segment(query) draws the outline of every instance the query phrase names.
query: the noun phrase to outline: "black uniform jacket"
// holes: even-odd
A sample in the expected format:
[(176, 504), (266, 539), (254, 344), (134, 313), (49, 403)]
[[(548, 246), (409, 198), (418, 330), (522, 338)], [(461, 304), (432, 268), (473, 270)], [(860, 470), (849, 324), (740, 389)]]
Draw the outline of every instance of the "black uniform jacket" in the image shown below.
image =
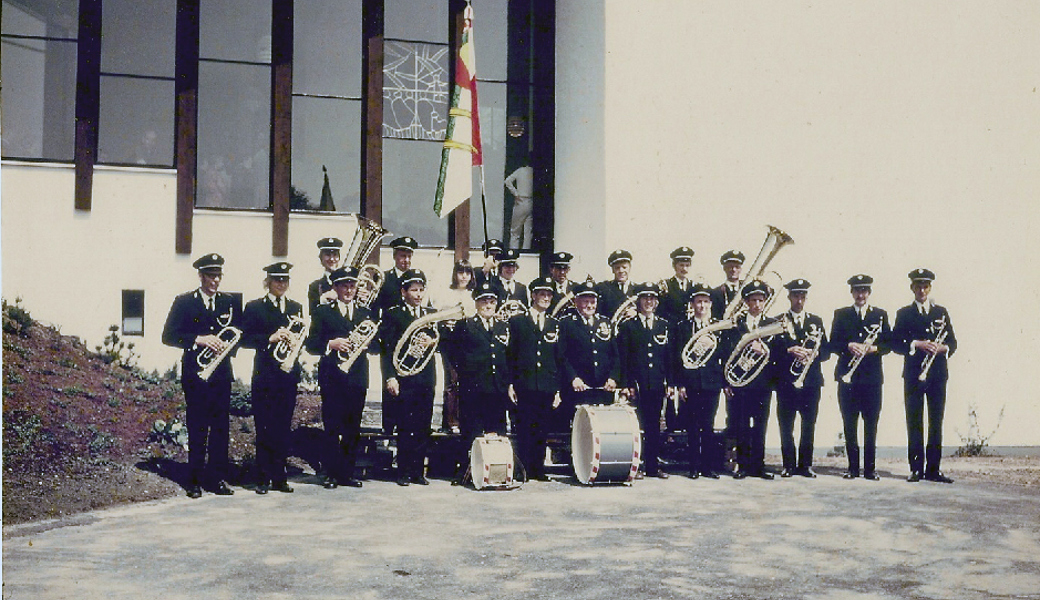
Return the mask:
[[(174, 300), (167, 318), (161, 339), (165, 345), (181, 348), (184, 352), (182, 361), (183, 367), (182, 373), (196, 375), (201, 370), (197, 363), (197, 357), (200, 349), (195, 347), (195, 338), (201, 335), (215, 335), (225, 326), (241, 327), (241, 306), (234, 296), (219, 292), (215, 296), (213, 312), (207, 309), (199, 289), (176, 296)], [(210, 378), (210, 382), (231, 380), (233, 376), (230, 359), (225, 358)]]
[(563, 389), (571, 389), (571, 382), (576, 378), (581, 378), (588, 387), (602, 387), (608, 378), (616, 382), (620, 382), (620, 371), (618, 353), (609, 318), (598, 315), (594, 315), (591, 327), (577, 314), (565, 316), (560, 322), (560, 350), (563, 379), (561, 385)]
[(491, 330), (486, 329), (481, 319), (475, 316), (457, 322), (454, 328), (446, 332), (455, 358), (461, 389), (472, 392), (485, 393), (505, 393), (511, 380), (507, 354), (507, 348), (510, 343), (510, 329), (508, 323), (497, 319), (491, 319)]
[[(337, 300), (330, 304), (322, 304), (315, 311), (311, 319), (310, 331), (306, 343), (306, 348), (310, 353), (321, 357), (319, 368), (333, 374), (340, 371), (338, 366), (340, 361), (337, 351), (327, 352), (328, 342), (335, 338), (347, 338), (360, 323), (366, 319), (375, 321), (376, 317), (370, 309), (354, 305), (353, 313), (349, 319), (340, 312), (341, 302)], [(369, 387), (369, 369), (364, 353), (355, 360), (346, 376), (350, 385), (354, 386)]]
[(883, 309), (868, 305), (865, 317), (861, 320), (853, 306), (844, 307), (835, 310), (831, 331), (830, 350), (838, 359), (835, 369), (835, 376), (838, 380), (849, 371), (849, 364), (853, 356), (848, 347), (849, 342), (863, 342), (872, 327), (880, 327), (880, 333), (874, 343), (878, 348), (879, 352), (866, 355), (853, 375), (851, 384), (878, 385), (883, 384), (882, 356), (890, 351), (891, 331), (887, 314)]
[[(386, 310), (383, 314), (379, 336), (382, 355), (381, 359), (384, 376), (388, 379), (396, 378), (402, 383), (406, 380), (413, 385), (434, 388), (436, 380), (435, 361), (431, 359), (422, 371), (412, 376), (405, 378), (398, 374), (393, 365), (393, 356), (395, 347), (407, 328), (416, 318), (412, 312), (412, 307), (399, 304)], [(421, 316), (425, 316), (435, 311), (432, 307), (424, 306), (419, 308)]]
[(331, 290), (333, 286), (326, 273), (321, 277), (310, 283), (308, 289), (308, 306), (309, 314), (313, 314), (318, 305), (322, 303), (321, 295)]
[(686, 290), (683, 290), (677, 278), (674, 276), (664, 281), (665, 285), (661, 291), (659, 307), (657, 311), (658, 315), (666, 319), (673, 324), (677, 324), (686, 318), (687, 312), (689, 290), (694, 283), (688, 279), (686, 281)]
[[(769, 348), (769, 361), (762, 371), (749, 383), (739, 389), (758, 390), (771, 388), (775, 384), (776, 370), (776, 358), (782, 347), (781, 338), (787, 334), (779, 334), (758, 339)], [(738, 318), (736, 327), (726, 331), (731, 338), (730, 344), (733, 351), (742, 337), (750, 332), (750, 328), (748, 324), (749, 314), (745, 313)], [(778, 319), (764, 316), (759, 320), (758, 329), (775, 323)]]
[(627, 291), (622, 291), (621, 284), (613, 280), (600, 282), (594, 287), (599, 295), (597, 307), (597, 312), (609, 319), (613, 316), (619, 306), (625, 302), (625, 300), (633, 295), (635, 286), (631, 281), (626, 282)]
[(506, 285), (501, 278), (493, 278), (494, 285), (499, 289), (501, 295), (500, 302), (508, 300), (517, 300), (521, 302), (525, 308), (530, 307), (530, 299), (527, 287), (514, 279), (513, 282), (513, 292), (509, 293), (506, 288)]
[(302, 305), (295, 301), (284, 298), (286, 309), (284, 314), (272, 303), (269, 296), (264, 297), (248, 302), (243, 310), (242, 327), (243, 331), (242, 346), (256, 350), (253, 373), (254, 384), (259, 380), (270, 377), (291, 377), (298, 381), (300, 377), (300, 363), (296, 361), (290, 373), (284, 373), (281, 369), (279, 363), (274, 360), (272, 353), (274, 346), (269, 341), (270, 336), (279, 328), (288, 326), (291, 316), (302, 318)]
[(917, 379), (923, 370), (922, 364), (928, 354), (922, 351), (916, 351), (911, 355), (911, 345), (914, 340), (935, 340), (943, 323), (947, 334), (943, 343), (949, 347), (948, 354), (937, 354), (929, 370), (928, 381), (945, 381), (948, 377), (948, 368), (947, 359), (957, 350), (957, 341), (947, 308), (930, 303), (927, 315), (921, 315), (915, 303), (897, 310), (891, 345), (895, 352), (905, 356), (903, 371), (903, 377), (909, 379)]
[(380, 315), (385, 315), (389, 308), (403, 303), (400, 287), (400, 280), (395, 267), (384, 272), (385, 277), (384, 282), (379, 291), (371, 307)]
[[(733, 336), (732, 329), (707, 334), (715, 337), (716, 346), (710, 357), (704, 365), (697, 369), (687, 369), (682, 365), (681, 356), (683, 349), (694, 333), (704, 327), (695, 329), (695, 321), (684, 320), (680, 322), (676, 329), (675, 357), (678, 385), (687, 387), (688, 391), (703, 390), (720, 390), (727, 385), (724, 377), (723, 366), (732, 351)], [(708, 325), (716, 322), (716, 319), (709, 319)]]
[[(548, 312), (551, 313), (556, 309), (556, 307), (562, 300), (566, 294), (572, 292), (575, 285), (576, 284), (569, 280), (562, 286), (563, 291), (561, 293), (561, 287), (554, 281), (553, 297), (549, 307)], [(574, 312), (573, 308), (568, 308), (557, 314), (557, 318), (561, 318), (566, 314)]]
[(713, 289), (711, 294), (712, 306), (712, 317), (716, 319), (721, 319), (727, 306), (740, 292), (738, 285), (733, 291), (724, 283)]
[(660, 390), (675, 382), (674, 336), (673, 328), (667, 320), (654, 316), (652, 329), (647, 329), (640, 317), (638, 316), (620, 324), (617, 342), (620, 364), (620, 387), (647, 390)]
[(512, 317), (509, 321), (510, 339), (507, 351), (513, 383), (516, 389), (548, 393), (558, 392), (560, 385), (559, 353), (560, 343), (560, 324), (556, 319), (545, 315), (544, 329), (540, 329), (529, 312)]
[(794, 336), (787, 334), (778, 337), (778, 343), (779, 351), (776, 357), (777, 376), (779, 380), (793, 384), (798, 376), (791, 373), (791, 368), (796, 359), (787, 350), (792, 347), (804, 345), (810, 336), (818, 332), (822, 335), (818, 355), (811, 364), (803, 382), (805, 387), (820, 387), (824, 385), (821, 365), (830, 355), (830, 350), (822, 318), (817, 315), (803, 311), (803, 323), (799, 327), (791, 311), (785, 314), (794, 331)]

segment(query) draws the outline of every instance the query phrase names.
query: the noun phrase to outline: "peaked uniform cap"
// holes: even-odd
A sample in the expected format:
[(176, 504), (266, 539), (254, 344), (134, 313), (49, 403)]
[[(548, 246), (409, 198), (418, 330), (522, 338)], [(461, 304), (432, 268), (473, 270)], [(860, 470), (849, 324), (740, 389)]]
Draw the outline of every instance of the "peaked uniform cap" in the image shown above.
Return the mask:
[(269, 277), (276, 278), (282, 278), (289, 279), (289, 271), (294, 266), (290, 263), (282, 261), (280, 262), (273, 263), (264, 267), (263, 270), (267, 273)]
[(708, 296), (710, 298), (712, 294), (712, 288), (702, 282), (696, 282), (691, 288), (688, 295), (688, 300), (692, 301), (695, 296), (702, 295)]
[(913, 281), (926, 281), (930, 282), (935, 280), (935, 273), (925, 268), (919, 268), (908, 273), (908, 277)]
[(868, 275), (862, 274), (858, 274), (848, 278), (847, 283), (853, 288), (871, 287), (873, 283), (873, 278)]
[(342, 240), (332, 237), (326, 237), (317, 241), (317, 246), (320, 251), (325, 251), (338, 250), (342, 248), (343, 244)]
[(811, 284), (808, 280), (804, 279), (796, 279), (791, 281), (784, 285), (785, 288), (791, 292), (807, 292), (811, 286)]
[(608, 258), (608, 265), (611, 266), (617, 262), (624, 260), (631, 261), (632, 259), (632, 254), (628, 251), (623, 249), (619, 249), (611, 253)]
[(568, 266), (573, 259), (572, 253), (560, 251), (553, 254), (551, 265), (556, 266)]
[(551, 277), (540, 277), (531, 281), (528, 287), (529, 292), (533, 293), (540, 290), (545, 291), (554, 292), (555, 290), (554, 282)]
[(743, 253), (738, 250), (729, 250), (723, 254), (720, 258), (720, 263), (723, 264), (730, 261), (734, 261), (743, 264), (745, 261), (745, 257)]
[(503, 251), (499, 254), (498, 261), (500, 265), (505, 264), (517, 264), (519, 259), (519, 251), (512, 249), (508, 249)]
[(205, 271), (222, 272), (222, 268), (226, 260), (220, 255), (215, 253), (211, 253), (203, 256), (193, 262), (193, 267), (200, 271)]
[(670, 253), (670, 257), (673, 261), (680, 260), (692, 260), (694, 256), (694, 251), (688, 247), (684, 246), (675, 249)]
[(395, 250), (409, 250), (414, 251), (418, 248), (418, 244), (416, 240), (406, 236), (397, 238), (391, 241), (390, 246)]
[(758, 293), (768, 296), (770, 292), (770, 287), (760, 280), (753, 280), (742, 288), (741, 293), (742, 297), (746, 299), (752, 295)]
[(497, 300), (499, 296), (497, 287), (486, 281), (475, 287), (472, 293), (473, 300), (479, 300), (488, 297), (492, 297)]
[(412, 283), (421, 283), (425, 286), (427, 282), (427, 278), (424, 272), (418, 269), (409, 269), (402, 274), (400, 281), (400, 288), (407, 288)]
[(350, 281), (357, 281), (359, 273), (358, 268), (347, 266), (335, 270), (331, 272), (329, 278), (334, 285), (341, 282)]

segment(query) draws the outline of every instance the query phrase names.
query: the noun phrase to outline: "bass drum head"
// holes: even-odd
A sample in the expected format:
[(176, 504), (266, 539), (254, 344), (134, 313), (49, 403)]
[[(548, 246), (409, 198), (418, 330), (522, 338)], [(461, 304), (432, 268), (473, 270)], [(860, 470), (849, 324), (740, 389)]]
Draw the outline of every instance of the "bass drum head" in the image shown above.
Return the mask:
[(471, 461), (470, 469), (475, 489), (480, 490), (486, 487), (505, 487), (511, 485), (513, 480), (513, 450), (508, 438), (500, 437), (496, 435), (489, 435), (476, 438), (472, 444), (470, 453)]
[(574, 470), (579, 481), (584, 484), (603, 482), (632, 482), (638, 469), (641, 452), (641, 435), (635, 409), (626, 405), (580, 405), (576, 409), (572, 432), (572, 453)]
[(577, 407), (573, 423), (571, 445), (574, 470), (578, 480), (585, 485), (594, 481), (592, 477), (595, 451), (594, 446), (594, 437), (590, 407), (582, 405)]

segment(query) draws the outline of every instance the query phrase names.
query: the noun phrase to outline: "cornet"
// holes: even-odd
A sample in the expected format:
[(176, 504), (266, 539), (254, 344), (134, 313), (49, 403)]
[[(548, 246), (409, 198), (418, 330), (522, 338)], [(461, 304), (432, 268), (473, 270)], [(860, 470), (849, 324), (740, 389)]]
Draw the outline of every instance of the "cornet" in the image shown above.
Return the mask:
[(217, 368), (230, 353), (240, 340), (242, 335), (242, 330), (231, 326), (225, 326), (215, 335), (225, 344), (219, 352), (215, 352), (208, 348), (203, 347), (198, 354), (196, 360), (197, 364), (201, 369), (198, 374), (199, 378), (203, 381), (208, 381)]
[[(849, 364), (849, 369), (847, 373), (841, 377), (841, 383), (850, 384), (853, 375), (866, 355), (865, 353), (851, 358)], [(881, 324), (874, 324), (869, 326), (867, 335), (861, 343), (871, 347), (880, 335)]]
[[(793, 334), (793, 326), (783, 316), (775, 322), (758, 328), (744, 335), (740, 340), (728, 359), (725, 366), (725, 376), (728, 383), (733, 387), (743, 387), (752, 382), (764, 369), (769, 362), (770, 354), (768, 345), (751, 343), (759, 339), (769, 337), (783, 333)], [(758, 350), (755, 346), (761, 346), (762, 350)]]
[(281, 340), (272, 346), (271, 352), (273, 359), (278, 362), (281, 370), (288, 373), (294, 368), (296, 361), (302, 349), (307, 336), (307, 324), (300, 316), (291, 316), (287, 327), (290, 337), (289, 341)]
[(436, 325), (440, 321), (455, 321), (465, 317), (464, 306), (460, 303), (454, 306), (417, 318), (406, 328), (394, 349), (393, 358), (393, 364), (398, 375), (404, 377), (415, 375), (423, 370), (432, 358), (440, 341), (440, 333)]
[[(738, 286), (738, 293), (725, 309), (722, 318), (735, 320), (747, 309), (740, 291), (748, 282), (757, 279), (761, 279), (769, 263), (784, 246), (795, 243), (792, 237), (781, 230), (771, 225), (767, 225), (769, 232), (755, 260)], [(763, 310), (763, 314), (767, 313), (777, 296), (776, 290), (781, 286), (776, 285), (771, 287), (773, 291), (767, 299)], [(780, 280), (780, 276), (774, 270), (773, 274)]]

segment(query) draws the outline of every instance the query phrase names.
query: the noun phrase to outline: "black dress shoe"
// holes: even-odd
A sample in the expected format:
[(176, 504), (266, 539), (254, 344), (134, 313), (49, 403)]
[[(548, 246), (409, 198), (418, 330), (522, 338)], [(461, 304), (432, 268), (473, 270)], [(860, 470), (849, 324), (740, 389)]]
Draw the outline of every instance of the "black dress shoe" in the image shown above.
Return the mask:
[(272, 489), (279, 492), (286, 493), (293, 493), (294, 490), (286, 481), (283, 481), (273, 484)]
[(266, 483), (262, 483), (257, 485), (255, 489), (255, 493), (259, 495), (264, 495), (269, 492), (270, 486)]
[(639, 471), (639, 473), (638, 471), (633, 479), (640, 480), (644, 479), (645, 476), (643, 472)]
[(793, 473), (791, 469), (784, 468), (780, 473), (781, 478), (789, 478), (793, 476)]
[(362, 481), (355, 478), (350, 478), (342, 482), (344, 486), (356, 488), (361, 488), (363, 485)]
[(202, 497), (202, 490), (200, 486), (196, 485), (191, 485), (187, 490), (187, 495), (189, 498), (196, 499)]
[(921, 471), (912, 471), (910, 475), (907, 478), (907, 482), (915, 483), (920, 481), (922, 477)]
[(668, 479), (669, 477), (668, 473), (667, 473), (663, 471), (658, 471), (658, 472), (651, 475), (649, 476), (661, 479)]
[(843, 479), (854, 479), (858, 477), (860, 475), (856, 472), (851, 471), (847, 471), (842, 475)]
[(712, 471), (701, 471), (700, 474), (703, 477), (712, 479), (716, 479), (716, 480), (720, 478), (719, 474)]
[(234, 494), (234, 491), (223, 481), (219, 481), (214, 488), (214, 493), (218, 495), (229, 496)]
[(927, 473), (923, 476), (925, 480), (934, 482), (943, 483), (953, 483), (952, 479), (946, 476), (940, 471), (933, 472)]
[(333, 477), (328, 477), (323, 484), (324, 489), (334, 489), (338, 488), (339, 484), (337, 479)]
[(427, 486), (431, 484), (426, 477), (421, 475), (411, 477), (411, 483)]
[(697, 479), (701, 476), (700, 475), (697, 471), (691, 471), (689, 474), (689, 478), (692, 479)]
[(400, 486), (408, 486), (410, 482), (410, 481), (409, 477), (405, 476), (401, 476), (401, 477), (397, 479), (396, 483)]
[(811, 468), (807, 467), (800, 470), (799, 473), (802, 476), (808, 478), (816, 478), (817, 476), (815, 472)]
[(733, 473), (733, 478), (737, 480), (741, 480), (746, 478), (749, 474), (745, 471), (741, 470), (738, 470)]
[(865, 472), (863, 476), (864, 479), (875, 481), (879, 481), (880, 477), (874, 472)]
[(774, 480), (774, 475), (766, 471), (760, 471), (755, 474), (755, 477), (765, 480)]

